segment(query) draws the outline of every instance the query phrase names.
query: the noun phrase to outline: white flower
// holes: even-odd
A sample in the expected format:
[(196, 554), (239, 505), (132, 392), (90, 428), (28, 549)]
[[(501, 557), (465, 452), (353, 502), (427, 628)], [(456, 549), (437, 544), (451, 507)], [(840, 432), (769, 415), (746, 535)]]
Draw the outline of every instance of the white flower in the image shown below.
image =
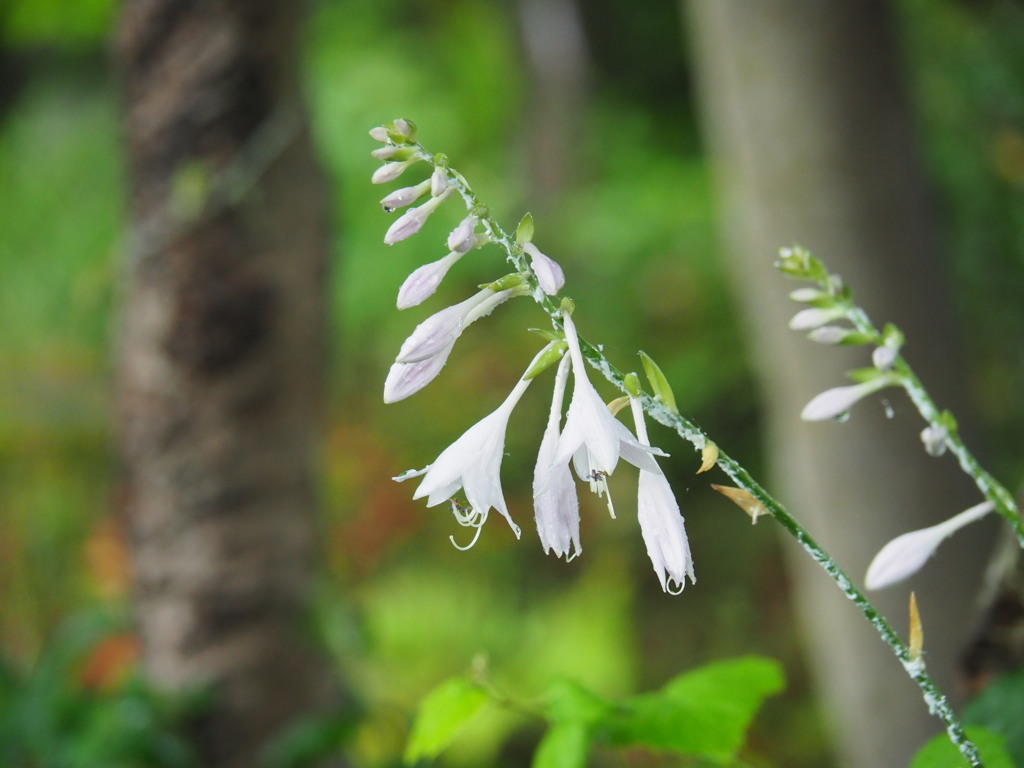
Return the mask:
[(419, 324), (403, 344), (385, 382), (384, 399), (385, 403), (393, 403), (408, 397), (423, 388), (439, 374), (462, 331), (478, 319), (487, 315), (496, 307), (518, 293), (516, 288), (496, 292), (489, 288), (484, 288), (472, 297), (438, 312)]
[[(682, 593), (687, 579), (695, 583), (692, 558), (684, 524), (677, 502), (669, 484), (661, 470), (656, 465), (656, 472), (641, 468), (638, 483), (638, 517), (647, 551), (664, 591), (674, 594)], [(638, 439), (642, 445), (650, 446), (641, 405), (637, 398), (630, 399)]]
[(425, 203), (402, 214), (390, 227), (384, 237), (384, 243), (390, 245), (410, 237), (421, 229), (426, 220), (449, 195), (451, 190), (447, 189), (440, 195), (432, 198)]
[(557, 370), (551, 407), (547, 425), (538, 454), (533, 483), (533, 492), (536, 524), (541, 543), (545, 553), (553, 552), (557, 556), (570, 560), (582, 553), (579, 537), (579, 504), (574, 482), (567, 461), (555, 462), (555, 454), (559, 438), (559, 430), (565, 386), (571, 358), (564, 356)]
[(459, 223), (448, 236), (448, 250), (465, 253), (476, 244), (476, 235), (474, 234), (476, 227), (480, 220), (472, 214), (470, 214)]
[[(425, 476), (412, 497), (416, 500), (427, 496), (427, 506), (432, 507), (447, 502), (451, 503), (452, 511), (460, 525), (475, 528), (476, 532), (469, 544), (458, 548), (467, 549), (475, 543), (491, 509), (495, 509), (505, 517), (518, 539), (521, 533), (520, 528), (511, 520), (501, 488), (500, 470), (504, 449), (504, 438), (511, 413), (532, 379), (521, 379), (499, 408), (473, 426), (441, 453), (434, 463), (419, 472), (408, 472), (394, 479), (403, 480), (421, 473)], [(463, 506), (451, 498), (459, 489), (463, 490), (468, 504)]]
[(792, 317), (789, 323), (789, 327), (794, 330), (809, 330), (823, 325), (837, 319), (845, 317), (845, 311), (839, 307), (833, 307), (831, 308), (810, 308), (799, 311)]
[(896, 377), (882, 375), (868, 381), (857, 384), (833, 388), (825, 391), (816, 396), (806, 405), (801, 414), (801, 419), (805, 421), (821, 421), (837, 417), (848, 411), (852, 406), (865, 397), (883, 388), (897, 383)]
[(412, 272), (403, 283), (398, 293), (397, 306), (400, 310), (418, 305), (434, 293), (440, 284), (450, 267), (458, 261), (464, 254), (453, 251), (436, 261), (423, 265)]
[(933, 526), (903, 534), (886, 544), (873, 559), (867, 571), (864, 585), (869, 589), (880, 589), (902, 581), (920, 569), (932, 555), (942, 541), (964, 526), (983, 517), (994, 509), (993, 502), (987, 501), (976, 505), (943, 522)]
[(387, 129), (383, 126), (377, 126), (369, 130), (369, 136), (375, 140), (383, 143), (389, 140)]
[(608, 494), (609, 511), (614, 518), (614, 509), (607, 485), (607, 479), (613, 472), (621, 456), (639, 468), (658, 471), (651, 453), (664, 454), (656, 449), (641, 445), (625, 426), (615, 419), (588, 379), (575, 327), (568, 313), (563, 312), (564, 329), (574, 377), (574, 392), (567, 414), (565, 427), (559, 439), (555, 454), (555, 463), (566, 462), (571, 455), (578, 477), (589, 482), (592, 491), (600, 495)]
[(391, 193), (382, 199), (380, 203), (385, 212), (390, 212), (398, 208), (405, 207), (413, 203), (426, 193), (430, 186), (429, 180), (426, 180), (416, 185), (399, 189)]
[(553, 296), (557, 294), (564, 285), (565, 280), (563, 271), (559, 264), (544, 254), (531, 242), (525, 242), (522, 247), (524, 252), (531, 256), (531, 267), (536, 275), (541, 289), (548, 295)]

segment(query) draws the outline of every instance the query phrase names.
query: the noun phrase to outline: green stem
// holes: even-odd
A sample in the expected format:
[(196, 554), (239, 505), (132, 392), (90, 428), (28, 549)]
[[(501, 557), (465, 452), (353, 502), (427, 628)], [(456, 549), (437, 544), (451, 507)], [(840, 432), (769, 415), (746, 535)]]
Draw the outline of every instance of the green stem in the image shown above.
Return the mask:
[[(950, 451), (957, 459), (964, 473), (971, 477), (984, 497), (993, 503), (996, 510), (1012, 528), (1020, 546), (1024, 549), (1024, 521), (1011, 493), (989, 473), (985, 470), (966, 446), (957, 429), (949, 429), (946, 443)], [(897, 355), (892, 370), (899, 376), (904, 389), (924, 420), (933, 428), (946, 428), (941, 412), (913, 370), (902, 355)], [(873, 336), (880, 341), (883, 336), (862, 309), (851, 302), (844, 302), (848, 318), (859, 331)]]

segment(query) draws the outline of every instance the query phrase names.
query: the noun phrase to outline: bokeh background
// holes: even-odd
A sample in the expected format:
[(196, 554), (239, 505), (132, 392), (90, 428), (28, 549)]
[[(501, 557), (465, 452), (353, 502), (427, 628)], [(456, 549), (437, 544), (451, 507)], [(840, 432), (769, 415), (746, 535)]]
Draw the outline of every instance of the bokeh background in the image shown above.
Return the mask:
[[(503, 270), (497, 251), (482, 250), (461, 262), (427, 306), (397, 313), (393, 296), (407, 273), (438, 256), (458, 212), (443, 210), (412, 240), (387, 248), (380, 241), (391, 219), (379, 209), (368, 128), (401, 115), (415, 121), (427, 148), (445, 152), (509, 229), (531, 209), (540, 248), (563, 264), (583, 332), (624, 369), (638, 368), (637, 347), (651, 353), (668, 375), (682, 409), (757, 474), (764, 468), (759, 394), (721, 259), (715, 189), (701, 129), (684, 19), (676, 2), (580, 2), (561, 98), (563, 126), (539, 99), (527, 5), (495, 0), (323, 0), (309, 3), (302, 68), (317, 150), (331, 184), (333, 242), (330, 281), (331, 359), (319, 470), (322, 546), (311, 626), (363, 713), (345, 748), (355, 766), (397, 765), (414, 705), (436, 683), (485, 655), (495, 680), (515, 696), (536, 696), (554, 675), (570, 675), (609, 695), (645, 690), (701, 662), (754, 652), (782, 659), (789, 686), (761, 715), (746, 756), (752, 765), (829, 766), (833, 754), (801, 655), (785, 573), (771, 524), (756, 526), (693, 476), (700, 459), (656, 426), (651, 438), (673, 454), (664, 462), (687, 522), (699, 582), (677, 598), (662, 595), (640, 540), (628, 472), (612, 478), (619, 520), (609, 520), (601, 502), (583, 495), (583, 556), (569, 565), (544, 556), (531, 529), (530, 476), (549, 401), (541, 386), (527, 393), (510, 428), (503, 472), (506, 499), (525, 532), (519, 543), (499, 520), (487, 525), (474, 549), (459, 553), (447, 540), (456, 529), (447, 513), (410, 501), (412, 487), (390, 482), (393, 474), (429, 463), (450, 441), (501, 401), (538, 344), (526, 329), (543, 321), (529, 305), (513, 302), (468, 330), (438, 381), (408, 401), (384, 407), (380, 387), (400, 343), (425, 314), (459, 300)], [(9, 0), (0, 11), (0, 648), (9, 674), (28, 676), (49, 649), (89, 624), (77, 661), (66, 669), (77, 684), (116, 699), (138, 661), (130, 620), (131, 577), (113, 442), (112, 366), (125, 240), (126, 184), (118, 87), (109, 47), (117, 6), (109, 0)], [(957, 366), (967, 371), (970, 401), (991, 467), (1011, 485), (1021, 479), (1019, 439), (1024, 422), (1024, 312), (1024, 9), (1009, 0), (903, 0), (891, 3), (923, 156), (935, 197), (954, 314), (969, 344)], [(538, 735), (537, 724), (512, 711), (486, 712), (443, 760), (450, 765), (524, 765)], [(598, 756), (607, 765), (676, 765), (652, 755)], [(790, 290), (781, 279), (764, 291)]]

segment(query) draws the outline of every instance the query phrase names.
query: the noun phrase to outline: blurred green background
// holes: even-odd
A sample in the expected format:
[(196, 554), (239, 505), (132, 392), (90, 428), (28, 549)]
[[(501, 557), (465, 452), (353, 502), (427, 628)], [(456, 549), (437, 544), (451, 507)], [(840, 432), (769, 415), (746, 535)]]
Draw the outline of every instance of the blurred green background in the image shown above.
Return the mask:
[[(530, 90), (512, 6), (497, 0), (324, 0), (310, 4), (304, 67), (316, 140), (333, 189), (332, 362), (322, 465), (323, 563), (314, 625), (366, 712), (349, 748), (357, 766), (397, 765), (414, 703), (435, 684), (485, 653), (497, 682), (519, 697), (536, 695), (554, 675), (570, 675), (609, 695), (650, 688), (689, 666), (746, 652), (774, 655), (785, 663), (789, 688), (761, 716), (747, 756), (754, 765), (819, 766), (829, 751), (802, 667), (773, 531), (750, 522), (692, 475), (700, 460), (657, 426), (651, 438), (674, 454), (665, 463), (687, 521), (699, 582), (677, 598), (661, 594), (631, 513), (634, 480), (621, 473), (612, 482), (620, 519), (610, 521), (601, 503), (583, 497), (583, 557), (569, 565), (543, 556), (531, 528), (530, 476), (549, 401), (543, 387), (527, 393), (510, 428), (503, 482), (509, 506), (525, 531), (521, 543), (497, 520), (469, 553), (453, 549), (447, 535), (463, 533), (442, 510), (427, 510), (390, 476), (429, 463), (450, 441), (501, 401), (538, 344), (524, 329), (544, 321), (527, 303), (513, 303), (466, 332), (441, 377), (420, 395), (385, 409), (380, 396), (383, 378), (403, 338), (429, 313), (461, 299), (503, 269), (496, 251), (484, 249), (458, 265), (429, 304), (399, 314), (393, 307), (397, 287), (416, 265), (439, 257), (458, 212), (443, 209), (416, 238), (387, 249), (380, 239), (391, 220), (376, 202), (386, 191), (372, 186), (369, 127), (402, 115), (416, 121), (428, 149), (445, 152), (509, 229), (532, 208), (538, 246), (564, 266), (580, 325), (624, 370), (638, 369), (637, 347), (651, 353), (669, 376), (682, 409), (756, 473), (760, 465), (757, 396), (718, 259), (713, 189), (699, 134), (682, 26), (675, 2), (582, 3), (591, 68), (562, 187), (537, 206), (529, 170)], [(69, 617), (95, 612), (121, 616), (128, 610), (129, 577), (112, 440), (112, 314), (117, 311), (125, 200), (117, 87), (108, 47), (116, 6), (109, 0), (13, 0), (0, 9), (0, 647), (12, 667), (27, 670)], [(973, 402), (989, 441), (985, 454), (1008, 482), (1019, 482), (1024, 360), (1024, 22), (1015, 4), (956, 0), (904, 0), (897, 5), (925, 155), (942, 208), (947, 261), (969, 347)], [(516, 714), (490, 713), (443, 759), (452, 765), (523, 765), (538, 734)], [(98, 641), (75, 672), (86, 686), (115, 686), (137, 651), (128, 633)], [(662, 765), (639, 755), (629, 765)]]

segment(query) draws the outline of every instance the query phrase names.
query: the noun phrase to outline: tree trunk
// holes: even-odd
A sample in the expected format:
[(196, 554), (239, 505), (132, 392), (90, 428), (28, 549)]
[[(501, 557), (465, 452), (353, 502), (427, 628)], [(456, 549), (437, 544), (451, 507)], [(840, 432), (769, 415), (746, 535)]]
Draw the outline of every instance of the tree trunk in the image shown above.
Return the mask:
[(118, 51), (123, 76), (131, 197), (132, 242), (127, 257), (118, 367), (121, 444), (127, 505), (132, 525), (137, 617), (148, 677), (169, 690), (211, 684), (215, 699), (196, 724), (194, 740), (206, 766), (250, 768), (267, 740), (292, 718), (329, 703), (334, 691), (327, 662), (308, 646), (302, 628), (314, 551), (314, 463), (324, 352), (327, 228), (324, 186), (313, 156), (297, 80), (298, 4), (283, 0), (127, 0), (120, 16)]
[[(795, 242), (808, 247), (844, 278), (876, 322), (893, 320), (907, 333), (906, 355), (941, 403), (961, 413), (954, 341), (940, 278), (935, 221), (919, 164), (890, 20), (882, 0), (849, 3), (814, 0), (692, 0), (687, 4), (706, 121), (706, 133), (716, 164), (723, 228), (739, 305), (746, 314), (754, 359), (764, 386), (769, 461), (777, 493), (859, 584), (872, 554), (893, 535), (945, 519), (980, 499), (949, 458), (929, 459), (916, 436), (922, 425), (901, 392), (888, 395), (897, 417), (887, 419), (877, 401), (857, 405), (848, 423), (804, 424), (797, 419), (803, 405), (816, 393), (844, 383), (843, 371), (871, 364), (866, 350), (825, 348), (786, 328), (797, 307), (785, 298), (791, 288), (772, 268), (775, 249)], [(795, 592), (813, 664), (845, 765), (866, 767), (905, 765), (911, 753), (940, 728), (893, 657), (862, 618), (803, 552), (791, 547)], [(987, 529), (961, 533), (912, 583), (921, 604), (928, 664), (947, 692), (956, 691), (952, 671), (969, 632), (973, 598), (986, 552)], [(879, 605), (905, 637), (908, 587), (901, 585), (877, 596)]]

